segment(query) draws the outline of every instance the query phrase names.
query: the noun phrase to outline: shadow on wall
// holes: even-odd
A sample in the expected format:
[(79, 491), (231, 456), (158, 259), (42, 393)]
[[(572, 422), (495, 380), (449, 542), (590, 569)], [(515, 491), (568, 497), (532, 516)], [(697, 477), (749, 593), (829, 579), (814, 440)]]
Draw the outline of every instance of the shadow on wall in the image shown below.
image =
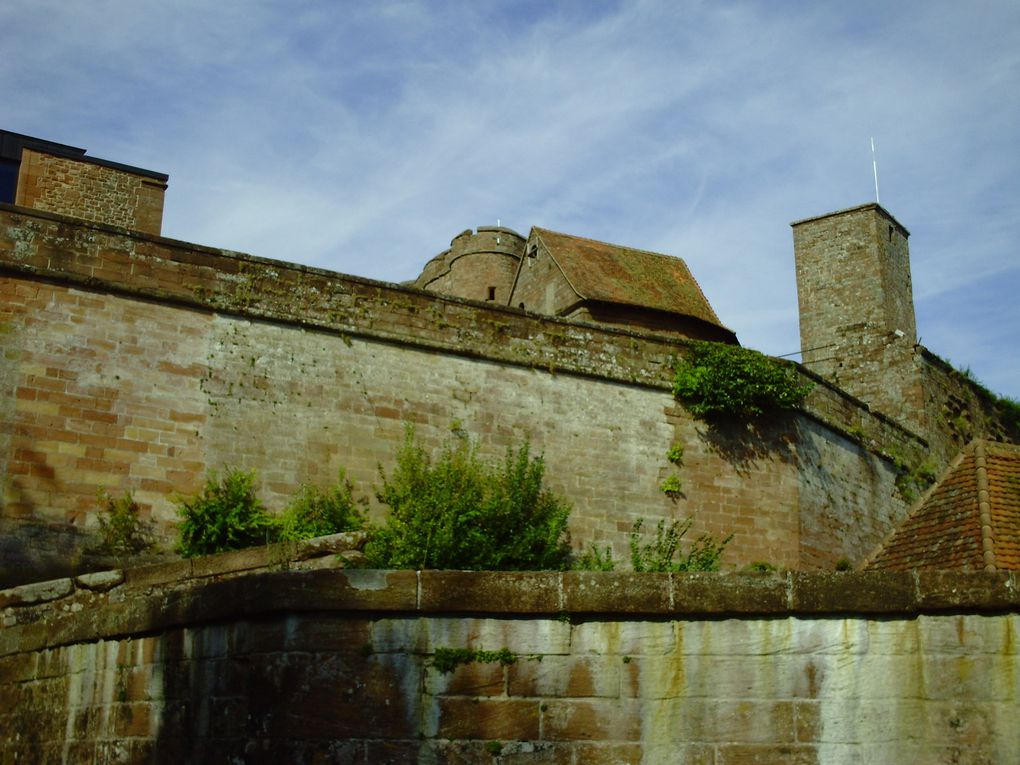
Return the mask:
[[(0, 589), (69, 576), (73, 573), (84, 573), (86, 569), (82, 564), (85, 539), (79, 529), (68, 524), (27, 523), (9, 519), (0, 519)], [(101, 570), (93, 566), (87, 570)]]
[[(125, 565), (125, 558), (105, 553), (97, 548), (97, 537), (72, 524), (23, 521), (0, 517), (0, 590), (22, 585), (120, 568)], [(170, 552), (155, 551), (130, 556), (130, 565), (136, 566), (164, 562), (176, 558)]]
[(698, 434), (708, 446), (709, 450), (732, 465), (739, 474), (746, 477), (763, 461), (777, 459), (788, 464), (795, 464), (796, 458), (792, 445), (796, 442), (797, 418), (791, 412), (764, 415), (750, 420), (735, 417), (729, 418), (719, 417), (702, 423), (697, 429)]
[(352, 621), (320, 615), (310, 620), (293, 615), (168, 631), (157, 639), (154, 671), (161, 675), (163, 710), (153, 742), (152, 761), (163, 763), (209, 763), (362, 762), (418, 762), (422, 661), (405, 653), (377, 653), (371, 648), (369, 620)]
[[(4, 517), (0, 517), (0, 589), (33, 582), (69, 576), (81, 555), (82, 543), (80, 530), (69, 524), (38, 521), (32, 522), (36, 508), (29, 500), (17, 475), (8, 475), (8, 486), (0, 488), (5, 495), (1, 509)], [(47, 455), (39, 451), (23, 449), (18, 452), (26, 463), (21, 469), (32, 473), (38, 483), (32, 490), (56, 493), (61, 490), (55, 479), (55, 469), (47, 463)], [(11, 517), (12, 506), (18, 517)]]

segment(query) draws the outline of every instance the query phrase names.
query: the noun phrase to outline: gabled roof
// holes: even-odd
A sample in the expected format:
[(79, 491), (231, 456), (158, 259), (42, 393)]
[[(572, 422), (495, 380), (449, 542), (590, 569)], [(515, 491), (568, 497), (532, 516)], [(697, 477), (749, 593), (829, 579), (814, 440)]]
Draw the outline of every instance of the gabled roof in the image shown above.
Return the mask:
[(976, 440), (969, 445), (947, 470), (936, 485), (927, 492), (911, 514), (873, 557), (867, 567), (872, 569), (907, 570), (918, 568), (953, 570), (1020, 570), (1020, 446)]
[(679, 258), (559, 233), (535, 227), (532, 231), (532, 238), (538, 238), (579, 297), (585, 300), (607, 302), (654, 309), (693, 317), (717, 326), (723, 326), (683, 260)]

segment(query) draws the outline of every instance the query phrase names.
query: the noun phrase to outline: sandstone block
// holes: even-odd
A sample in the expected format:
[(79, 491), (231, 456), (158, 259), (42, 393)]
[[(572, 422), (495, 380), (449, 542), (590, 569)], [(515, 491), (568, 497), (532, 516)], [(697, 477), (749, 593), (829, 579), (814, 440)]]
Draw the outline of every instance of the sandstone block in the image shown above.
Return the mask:
[(113, 570), (80, 575), (75, 577), (74, 581), (77, 586), (83, 589), (100, 592), (105, 592), (110, 590), (119, 585), (125, 581), (125, 575), (122, 569)]
[(437, 697), (431, 704), (434, 714), (426, 711), (426, 719), (436, 721), (425, 724), (425, 736), (450, 739), (513, 740), (539, 740), (540, 718), (539, 702), (535, 700), (503, 699), (470, 699), (459, 697)]
[(0, 591), (0, 608), (19, 606), (26, 606), (54, 601), (69, 595), (74, 591), (74, 585), (71, 579), (65, 578), (23, 585), (5, 590)]
[(420, 575), (421, 589), (420, 608), (427, 612), (446, 612), (469, 611), (476, 613), (556, 613), (561, 610), (559, 591), (559, 574), (547, 572), (484, 572), (422, 571)]
[(580, 614), (598, 612), (607, 609), (626, 614), (664, 614), (670, 612), (671, 600), (670, 574), (629, 574), (621, 572), (595, 572), (571, 571), (563, 573), (564, 611), (571, 614)]

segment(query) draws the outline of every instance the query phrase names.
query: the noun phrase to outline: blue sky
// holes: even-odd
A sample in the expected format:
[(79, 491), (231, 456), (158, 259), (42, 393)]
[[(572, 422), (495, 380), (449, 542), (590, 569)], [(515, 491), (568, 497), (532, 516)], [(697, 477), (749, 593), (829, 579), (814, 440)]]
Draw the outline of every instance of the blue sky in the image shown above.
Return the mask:
[(0, 127), (86, 148), (91, 155), (170, 173), (163, 230), (167, 236), (389, 281), (409, 280), (462, 229), (501, 222), (525, 234), (532, 224), (685, 258), (717, 312), (745, 344), (775, 355), (799, 348), (790, 221), (875, 200), (869, 137), (876, 138), (882, 204), (909, 230), (918, 328), (922, 343), (1001, 393), (1020, 398), (1020, 95), (1020, 2), (690, 2), (679, 0), (620, 2), (393, 2), (133, 0), (6, 0), (0, 7), (0, 74), (5, 87)]

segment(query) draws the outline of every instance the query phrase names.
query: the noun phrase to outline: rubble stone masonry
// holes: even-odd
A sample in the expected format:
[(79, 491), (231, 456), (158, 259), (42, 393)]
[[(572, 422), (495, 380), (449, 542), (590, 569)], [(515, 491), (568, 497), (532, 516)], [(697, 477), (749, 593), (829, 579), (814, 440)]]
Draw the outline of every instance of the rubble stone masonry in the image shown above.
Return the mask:
[(165, 188), (165, 177), (157, 174), (147, 175), (113, 167), (109, 164), (81, 157), (65, 158), (26, 148), (22, 152), (15, 203), (20, 206), (64, 214), (87, 220), (157, 235), (161, 232)]

